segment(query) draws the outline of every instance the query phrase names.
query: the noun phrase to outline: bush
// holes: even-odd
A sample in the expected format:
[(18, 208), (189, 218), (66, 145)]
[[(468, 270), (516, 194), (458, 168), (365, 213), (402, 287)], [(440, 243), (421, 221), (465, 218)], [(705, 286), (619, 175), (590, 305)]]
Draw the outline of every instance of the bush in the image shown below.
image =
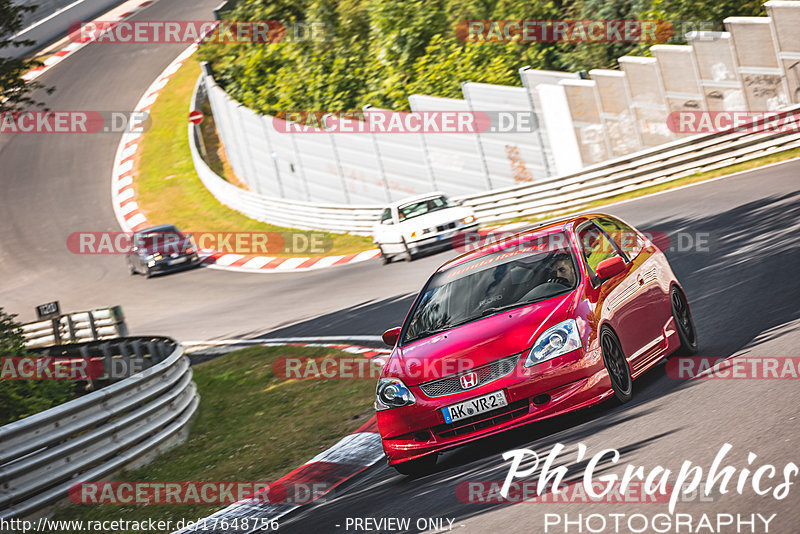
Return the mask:
[[(62, 380), (0, 380), (0, 426), (45, 410), (71, 400), (74, 396), (75, 385), (71, 382)], [(19, 324), (14, 320), (15, 316), (6, 313), (0, 307), (0, 358), (25, 356), (24, 338)]]

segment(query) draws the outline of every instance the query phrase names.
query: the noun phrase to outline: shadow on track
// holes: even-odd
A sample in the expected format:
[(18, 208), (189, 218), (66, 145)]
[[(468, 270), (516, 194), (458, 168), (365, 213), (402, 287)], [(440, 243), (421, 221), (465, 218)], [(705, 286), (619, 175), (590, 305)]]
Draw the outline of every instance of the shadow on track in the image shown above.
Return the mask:
[[(401, 324), (411, 306), (416, 295), (409, 294), (380, 300), (366, 301), (355, 306), (323, 315), (298, 323), (289, 324), (268, 332), (252, 333), (252, 337), (256, 338), (265, 337), (303, 337), (349, 335), (372, 335), (379, 336), (387, 329)], [(383, 344), (379, 343), (380, 348), (386, 348)]]
[(710, 236), (710, 252), (667, 252), (670, 263), (686, 291), (697, 327), (702, 356), (728, 356), (745, 348), (752, 348), (769, 339), (774, 339), (776, 328), (800, 319), (800, 282), (796, 273), (800, 260), (800, 191), (790, 194), (768, 197), (751, 202), (717, 215), (692, 219), (678, 218), (656, 221), (651, 226), (674, 237), (679, 232), (707, 232)]

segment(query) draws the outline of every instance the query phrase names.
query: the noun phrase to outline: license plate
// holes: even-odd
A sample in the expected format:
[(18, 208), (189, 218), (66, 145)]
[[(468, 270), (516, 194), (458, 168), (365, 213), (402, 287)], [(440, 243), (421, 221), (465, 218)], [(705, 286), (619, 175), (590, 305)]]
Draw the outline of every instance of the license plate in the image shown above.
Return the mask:
[(179, 258), (172, 260), (171, 260), (167, 263), (170, 265), (172, 265), (184, 262), (187, 260), (187, 257), (179, 257)]
[(445, 235), (443, 234), (441, 234), (437, 236), (437, 241), (441, 240), (445, 238)]
[(446, 423), (450, 423), (503, 407), (508, 404), (503, 391), (501, 390), (460, 403), (443, 408), (442, 412)]

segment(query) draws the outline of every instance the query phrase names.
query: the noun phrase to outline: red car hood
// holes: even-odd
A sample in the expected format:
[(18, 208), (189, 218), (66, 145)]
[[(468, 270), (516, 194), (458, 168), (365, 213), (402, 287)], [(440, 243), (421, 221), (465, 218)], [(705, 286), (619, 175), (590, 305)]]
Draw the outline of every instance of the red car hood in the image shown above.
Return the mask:
[(436, 335), (396, 348), (383, 370), (382, 376), (392, 376), (400, 378), (408, 385), (415, 385), (456, 373), (514, 354), (529, 350), (543, 330), (566, 319), (570, 304), (575, 295), (574, 291), (568, 294), (477, 320)]

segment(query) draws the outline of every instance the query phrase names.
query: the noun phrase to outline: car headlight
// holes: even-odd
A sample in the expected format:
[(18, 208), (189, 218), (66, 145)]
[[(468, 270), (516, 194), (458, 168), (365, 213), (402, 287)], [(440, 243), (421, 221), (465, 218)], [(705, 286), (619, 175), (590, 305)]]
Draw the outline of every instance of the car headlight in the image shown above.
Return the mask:
[(468, 224), (474, 221), (475, 221), (475, 217), (471, 215), (461, 219), (461, 224)]
[(195, 253), (195, 248), (191, 247), (190, 247), (186, 249), (185, 253), (187, 254), (191, 254)]
[(154, 254), (151, 254), (148, 258), (149, 260), (154, 261), (160, 260), (162, 257), (162, 255), (158, 253)]
[(376, 391), (376, 397), (374, 405), (376, 411), (380, 411), (413, 404), (417, 401), (414, 396), (407, 386), (399, 378), (381, 378), (378, 383)]
[(420, 237), (429, 232), (429, 230), (427, 229), (422, 229), (418, 230), (415, 230), (415, 231), (411, 233), (411, 238), (413, 238)]
[(524, 365), (526, 368), (542, 362), (568, 353), (579, 348), (582, 346), (575, 319), (568, 319), (550, 328), (541, 334), (531, 349), (525, 361)]

